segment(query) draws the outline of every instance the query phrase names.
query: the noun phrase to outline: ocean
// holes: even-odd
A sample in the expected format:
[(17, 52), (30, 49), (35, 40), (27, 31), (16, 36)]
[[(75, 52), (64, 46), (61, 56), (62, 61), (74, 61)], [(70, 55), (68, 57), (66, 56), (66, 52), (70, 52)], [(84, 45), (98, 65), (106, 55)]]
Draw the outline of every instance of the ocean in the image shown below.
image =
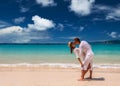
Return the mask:
[[(75, 55), (70, 53), (69, 46), (68, 48), (67, 44), (0, 44), (0, 66), (17, 66), (21, 65), (30, 66), (58, 66), (67, 68), (69, 67), (76, 68), (80, 67), (80, 66), (76, 58), (75, 59)], [(91, 44), (94, 54), (95, 54), (94, 59), (94, 67), (107, 68), (120, 68), (120, 44), (99, 44), (95, 43), (97, 44)]]

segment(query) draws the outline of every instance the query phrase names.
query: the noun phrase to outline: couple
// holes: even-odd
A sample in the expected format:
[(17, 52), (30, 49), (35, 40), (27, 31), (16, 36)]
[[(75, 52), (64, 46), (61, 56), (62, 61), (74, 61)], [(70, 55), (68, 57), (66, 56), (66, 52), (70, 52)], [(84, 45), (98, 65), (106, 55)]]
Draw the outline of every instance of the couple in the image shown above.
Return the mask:
[[(71, 53), (74, 52), (74, 53), (76, 56), (76, 57), (81, 65), (81, 69), (82, 67), (81, 72), (81, 76), (79, 80), (79, 81), (84, 80), (84, 77), (88, 70), (90, 71), (90, 74), (89, 79), (92, 79), (92, 72), (93, 68), (92, 61), (93, 63), (94, 54), (89, 43), (85, 41), (80, 41), (80, 39), (78, 38), (74, 38), (74, 42), (69, 42), (68, 45), (70, 48)], [(78, 44), (79, 44), (79, 48), (74, 47)], [(82, 62), (81, 60), (82, 57)]]

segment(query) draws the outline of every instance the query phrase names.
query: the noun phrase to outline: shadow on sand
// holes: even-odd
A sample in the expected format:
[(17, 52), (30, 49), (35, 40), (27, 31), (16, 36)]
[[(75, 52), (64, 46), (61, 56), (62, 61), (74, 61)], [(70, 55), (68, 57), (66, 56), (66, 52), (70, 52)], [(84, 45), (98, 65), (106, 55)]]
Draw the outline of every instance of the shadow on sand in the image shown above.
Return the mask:
[(85, 78), (85, 81), (102, 81), (106, 80), (102, 77), (98, 78), (94, 78), (90, 79), (89, 78)]

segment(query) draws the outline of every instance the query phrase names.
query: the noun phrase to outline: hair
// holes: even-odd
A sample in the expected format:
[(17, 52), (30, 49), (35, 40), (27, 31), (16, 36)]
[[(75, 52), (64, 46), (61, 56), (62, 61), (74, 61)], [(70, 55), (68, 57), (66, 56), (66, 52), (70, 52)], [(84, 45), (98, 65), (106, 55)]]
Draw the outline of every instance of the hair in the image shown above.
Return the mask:
[(80, 43), (81, 42), (79, 38), (74, 38), (74, 41), (76, 41)]
[(70, 42), (69, 46), (70, 48), (70, 53), (72, 54), (74, 47), (72, 46), (73, 44), (73, 42)]

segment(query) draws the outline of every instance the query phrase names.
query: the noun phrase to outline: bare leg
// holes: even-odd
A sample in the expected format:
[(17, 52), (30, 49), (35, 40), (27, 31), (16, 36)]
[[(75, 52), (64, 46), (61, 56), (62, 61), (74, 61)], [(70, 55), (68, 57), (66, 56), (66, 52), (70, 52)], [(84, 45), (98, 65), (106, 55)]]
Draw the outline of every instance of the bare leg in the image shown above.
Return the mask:
[(91, 68), (90, 63), (87, 69), (88, 72), (88, 69), (90, 74), (89, 77), (86, 79), (92, 79), (92, 70), (89, 69)]
[(87, 72), (87, 70), (81, 70), (81, 78), (77, 80), (79, 81), (83, 81), (84, 79), (84, 77)]
[[(84, 77), (85, 75), (91, 67), (89, 63), (87, 70), (81, 70), (81, 78), (78, 80), (80, 81), (84, 80)], [(90, 69), (90, 76), (87, 78), (91, 79), (92, 77), (92, 71)]]
[(92, 70), (90, 70), (90, 74), (89, 78), (92, 79)]
[(90, 70), (90, 75), (88, 78), (88, 79), (92, 79), (92, 70), (89, 69), (91, 68), (90, 64), (89, 63), (87, 70), (82, 70), (81, 71), (81, 78), (77, 80), (81, 81), (85, 79), (84, 78), (85, 74), (89, 71), (88, 70)]
[(89, 79), (92, 79), (92, 70), (90, 70), (91, 66), (90, 63), (88, 67), (90, 74)]

